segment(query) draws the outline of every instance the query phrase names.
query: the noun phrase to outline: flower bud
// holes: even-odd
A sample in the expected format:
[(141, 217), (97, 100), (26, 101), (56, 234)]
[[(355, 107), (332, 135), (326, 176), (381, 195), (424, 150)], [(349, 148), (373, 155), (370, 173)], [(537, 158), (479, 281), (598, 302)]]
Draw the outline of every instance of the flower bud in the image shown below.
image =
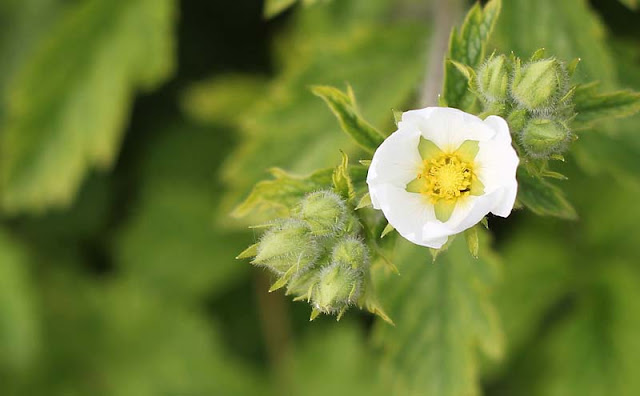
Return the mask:
[(498, 102), (503, 102), (507, 99), (509, 78), (509, 67), (507, 59), (503, 54), (496, 57), (492, 57), (479, 68), (477, 74), (477, 78), (478, 90), (485, 102), (489, 103)]
[(569, 129), (562, 123), (557, 121), (538, 118), (530, 120), (522, 131), (520, 137), (520, 142), (524, 147), (529, 155), (535, 158), (543, 158), (555, 153), (562, 152), (566, 147), (570, 139), (571, 133)]
[(363, 275), (362, 271), (354, 270), (348, 266), (338, 263), (333, 263), (320, 271), (318, 278), (312, 293), (312, 301), (316, 309), (322, 312), (329, 313), (333, 313), (338, 312), (357, 300), (362, 289)]
[(554, 59), (544, 59), (538, 61), (532, 62), (520, 68), (516, 66), (511, 88), (511, 95), (518, 104), (531, 111), (547, 109), (555, 105), (558, 100), (568, 91), (568, 76), (563, 64)]
[(338, 195), (330, 191), (318, 191), (307, 195), (300, 203), (295, 211), (296, 217), (307, 223), (313, 235), (318, 236), (329, 236), (334, 235), (343, 228), (347, 219), (347, 212), (345, 203)]
[(362, 269), (367, 267), (369, 258), (367, 247), (359, 239), (352, 237), (348, 237), (337, 243), (332, 252), (332, 260), (333, 262), (342, 264), (353, 269)]
[(321, 247), (315, 242), (308, 226), (303, 222), (291, 219), (283, 222), (265, 233), (258, 245), (256, 256), (253, 261), (254, 264), (267, 267), (278, 274), (283, 274), (294, 266), (298, 266), (299, 271), (313, 264), (317, 259), (321, 251)]

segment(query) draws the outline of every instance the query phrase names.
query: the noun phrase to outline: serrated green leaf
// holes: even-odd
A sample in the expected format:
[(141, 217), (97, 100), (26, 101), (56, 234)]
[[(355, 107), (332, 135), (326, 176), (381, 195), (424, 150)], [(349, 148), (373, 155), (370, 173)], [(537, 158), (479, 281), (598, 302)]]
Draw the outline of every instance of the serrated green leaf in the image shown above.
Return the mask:
[(605, 93), (598, 93), (593, 86), (588, 85), (586, 86), (581, 85), (577, 87), (574, 97), (575, 110), (578, 114), (572, 122), (572, 126), (579, 128), (584, 128), (589, 126), (594, 122), (601, 120), (609, 120), (614, 118), (632, 116), (640, 111), (640, 93), (634, 92), (628, 90)]
[(312, 92), (324, 100), (334, 114), (338, 119), (343, 131), (353, 138), (365, 151), (372, 153), (381, 144), (384, 139), (383, 135), (366, 121), (362, 117), (359, 113), (354, 96), (346, 94), (335, 88), (327, 86), (316, 86), (312, 88)]
[(485, 241), (481, 238), (483, 257), (478, 261), (469, 254), (465, 241), (458, 237), (446, 252), (440, 255), (435, 263), (431, 263), (427, 249), (413, 245), (405, 241), (398, 246), (398, 263), (402, 276), (384, 282), (378, 293), (386, 302), (390, 315), (396, 323), (395, 328), (384, 324), (377, 327), (374, 337), (383, 352), (383, 378), (393, 383), (393, 394), (455, 396), (479, 394), (479, 380), (477, 362), (478, 347), (491, 358), (501, 357), (503, 346), (502, 334), (495, 311), (488, 297), (488, 288), (496, 280), (497, 263)]
[(484, 8), (478, 3), (469, 11), (460, 29), (454, 29), (451, 34), (447, 57), (450, 61), (445, 63), (445, 73), (442, 97), (447, 106), (468, 110), (472, 104), (475, 97), (468, 91), (468, 79), (461, 72), (460, 67), (464, 71), (465, 65), (474, 68), (478, 67), (484, 59), (487, 43), (500, 13), (501, 5), (501, 0), (491, 0)]
[(171, 0), (91, 0), (74, 4), (36, 47), (23, 68), (7, 89), (8, 106), (2, 139), (2, 154), (0, 158), (3, 207), (10, 212), (38, 210), (52, 206), (66, 205), (71, 201), (85, 173), (92, 167), (109, 168), (118, 150), (133, 93), (141, 89), (150, 89), (166, 78), (173, 69), (173, 48), (172, 27), (175, 20), (175, 3)]
[(551, 216), (567, 219), (576, 219), (577, 215), (576, 211), (566, 198), (562, 190), (544, 179), (533, 176), (522, 168), (519, 168), (517, 173), (518, 185), (518, 201), (526, 207), (538, 215)]

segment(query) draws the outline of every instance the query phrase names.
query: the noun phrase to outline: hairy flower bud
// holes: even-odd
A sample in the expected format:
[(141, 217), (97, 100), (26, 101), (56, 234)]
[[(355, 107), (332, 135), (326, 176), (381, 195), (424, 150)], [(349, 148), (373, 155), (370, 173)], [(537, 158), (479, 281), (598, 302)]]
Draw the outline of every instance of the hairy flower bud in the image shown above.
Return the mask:
[(318, 191), (307, 195), (300, 203), (295, 211), (296, 217), (307, 223), (313, 235), (318, 236), (329, 236), (334, 235), (343, 228), (347, 219), (347, 212), (345, 203), (338, 195), (330, 191)]
[(526, 150), (529, 155), (536, 158), (543, 158), (555, 153), (562, 152), (566, 147), (570, 139), (571, 133), (569, 129), (562, 123), (558, 121), (537, 118), (530, 120), (520, 134), (520, 142)]
[(355, 302), (358, 298), (362, 289), (363, 275), (362, 271), (355, 270), (346, 265), (336, 262), (322, 269), (319, 274), (317, 282), (313, 288), (312, 297), (312, 301), (316, 309), (322, 312), (329, 313), (334, 313), (344, 309), (349, 305)]
[(485, 102), (489, 103), (498, 102), (503, 102), (507, 100), (509, 79), (509, 67), (507, 59), (503, 54), (496, 57), (492, 57), (479, 68), (477, 74), (477, 80), (478, 90)]
[(511, 88), (511, 94), (514, 100), (521, 106), (531, 111), (548, 109), (556, 104), (556, 102), (568, 91), (568, 75), (563, 64), (552, 58), (532, 62), (520, 68), (516, 66)]
[(332, 261), (338, 263), (342, 264), (353, 269), (362, 269), (367, 267), (369, 258), (368, 250), (364, 243), (358, 239), (353, 237), (348, 237), (337, 243), (334, 248), (332, 254)]
[(317, 259), (321, 252), (321, 248), (314, 240), (308, 225), (298, 220), (288, 219), (265, 233), (258, 245), (256, 256), (253, 261), (254, 264), (267, 267), (278, 274), (283, 274), (295, 266), (300, 270), (312, 265)]

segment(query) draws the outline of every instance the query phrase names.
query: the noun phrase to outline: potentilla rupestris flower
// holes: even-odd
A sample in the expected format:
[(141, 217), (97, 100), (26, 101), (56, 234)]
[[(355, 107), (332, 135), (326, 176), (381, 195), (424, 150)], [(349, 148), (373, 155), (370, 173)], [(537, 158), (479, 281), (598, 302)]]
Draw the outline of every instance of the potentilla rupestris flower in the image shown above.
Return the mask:
[(389, 223), (405, 238), (416, 244), (433, 248), (441, 248), (450, 236), (461, 232), (479, 223), (489, 212), (505, 218), (512, 212), (517, 192), (516, 170), (519, 162), (517, 154), (511, 145), (511, 136), (506, 121), (500, 117), (490, 116), (484, 121), (475, 116), (453, 108), (431, 107), (404, 113), (396, 131), (385, 140), (375, 152), (368, 172), (367, 181), (373, 207), (382, 210)]

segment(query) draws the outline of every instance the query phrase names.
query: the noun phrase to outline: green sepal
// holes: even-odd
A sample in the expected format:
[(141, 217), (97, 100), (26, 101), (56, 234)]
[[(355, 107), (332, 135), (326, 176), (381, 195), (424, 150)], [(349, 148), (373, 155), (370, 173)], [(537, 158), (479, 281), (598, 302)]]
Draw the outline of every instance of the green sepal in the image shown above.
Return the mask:
[(372, 205), (372, 203), (370, 193), (367, 192), (360, 200), (357, 205), (355, 209), (356, 210), (358, 210), (367, 207), (371, 207)]
[(237, 259), (242, 259), (254, 257), (257, 255), (259, 243), (255, 243), (240, 253), (236, 258)]
[(442, 150), (433, 142), (422, 137), (420, 137), (418, 148), (422, 160), (430, 160), (435, 158), (442, 154)]
[(479, 142), (472, 140), (466, 140), (461, 144), (455, 152), (463, 161), (468, 162), (473, 162), (479, 150)]
[(272, 292), (277, 290), (285, 286), (291, 277), (297, 272), (298, 268), (294, 265), (270, 287), (269, 292)]
[(407, 184), (405, 188), (406, 191), (412, 193), (420, 193), (422, 188), (424, 185), (424, 180), (416, 178)]
[(434, 205), (435, 215), (438, 220), (444, 223), (444, 222), (448, 221), (452, 214), (454, 210), (456, 205), (456, 201), (452, 200), (440, 199)]
[(384, 229), (381, 234), (380, 237), (380, 238), (384, 238), (386, 235), (395, 230), (395, 228), (389, 223)]
[(469, 251), (472, 256), (477, 259), (479, 256), (479, 239), (477, 225), (467, 229), (464, 233), (465, 237)]

